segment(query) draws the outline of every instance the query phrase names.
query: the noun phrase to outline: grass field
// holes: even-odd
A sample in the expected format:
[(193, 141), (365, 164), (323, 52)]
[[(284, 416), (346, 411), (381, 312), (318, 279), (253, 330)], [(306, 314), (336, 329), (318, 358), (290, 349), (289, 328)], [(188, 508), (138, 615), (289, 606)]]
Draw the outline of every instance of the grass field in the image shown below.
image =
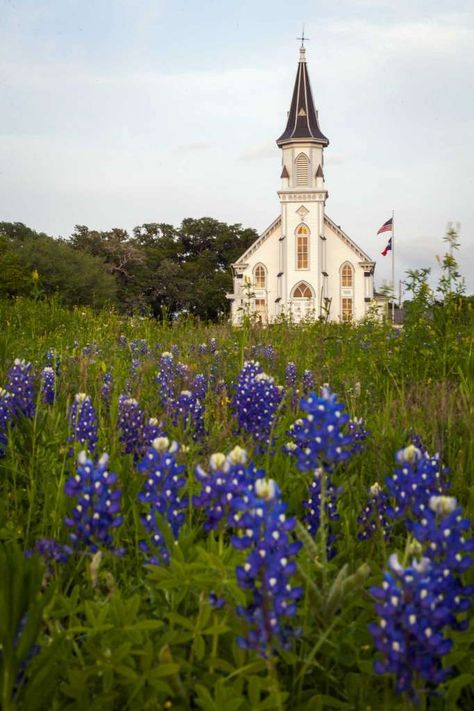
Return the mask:
[[(415, 608), (418, 593), (406, 576), (391, 570), (400, 598), (394, 609), (389, 599), (384, 608), (392, 633), (389, 654), (377, 653), (369, 626), (381, 620), (374, 604), (392, 553), (412, 572), (412, 560), (428, 555), (430, 540), (419, 529), (431, 496), (457, 497), (462, 519), (473, 519), (473, 315), (453, 302), (428, 313), (414, 309), (402, 329), (370, 321), (360, 324), (280, 323), (267, 328), (206, 325), (183, 319), (170, 323), (62, 308), (57, 302), (0, 302), (0, 384), (11, 393), (16, 382), (21, 391), (14, 403), (3, 393), (0, 398), (0, 614), (1, 709), (216, 709), (369, 710), (474, 708), (473, 628), (453, 630), (453, 621), (465, 619), (471, 574), (466, 533), (442, 523), (451, 510), (445, 500), (429, 514), (448, 541), (432, 560), (449, 568), (443, 602)], [(395, 467), (406, 469), (418, 487), (410, 505), (396, 515)], [(371, 500), (373, 533), (365, 539), (359, 517)], [(414, 567), (419, 589), (434, 590), (429, 572)], [(52, 367), (54, 389), (47, 403), (43, 368)], [(81, 490), (91, 466), (101, 487)], [(467, 601), (448, 617), (450, 593)], [(107, 483), (97, 462), (105, 452), (109, 455)], [(397, 667), (397, 673), (378, 673), (388, 656)], [(439, 475), (434, 488), (427, 485), (423, 467)], [(81, 422), (81, 406), (88, 402), (89, 420)], [(82, 469), (75, 480), (77, 457), (83, 449)], [(461, 549), (463, 563), (456, 564), (450, 553)], [(12, 381), (14, 359), (24, 359), (32, 368), (18, 364)], [(440, 668), (453, 669), (444, 680)], [(403, 601), (406, 619), (398, 618)], [(337, 401), (323, 388), (328, 383)], [(102, 506), (94, 519), (94, 504)]]

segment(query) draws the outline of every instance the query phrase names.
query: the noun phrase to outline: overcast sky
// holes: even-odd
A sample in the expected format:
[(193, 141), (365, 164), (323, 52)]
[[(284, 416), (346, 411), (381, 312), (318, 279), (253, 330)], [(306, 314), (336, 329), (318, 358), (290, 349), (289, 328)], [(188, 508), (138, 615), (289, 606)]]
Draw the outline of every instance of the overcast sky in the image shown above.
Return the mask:
[(76, 223), (103, 230), (116, 226), (128, 228), (147, 222), (181, 223), (182, 218), (208, 216), (262, 230), (279, 214), (280, 152), (274, 142), (284, 128), (297, 66), (299, 33), (305, 22), (308, 66), (322, 130), (331, 142), (326, 152), (327, 213), (377, 262), (376, 283), (390, 277), (390, 258), (380, 256), (387, 235), (376, 236), (377, 228), (396, 211), (397, 279), (409, 268), (431, 266), (436, 274), (436, 256), (444, 251), (443, 239), (448, 221), (461, 223), (460, 263), (471, 293), (474, 289), (474, 4), (469, 0), (334, 0), (330, 3), (310, 0), (0, 0), (0, 221), (19, 221), (50, 234), (69, 237)]

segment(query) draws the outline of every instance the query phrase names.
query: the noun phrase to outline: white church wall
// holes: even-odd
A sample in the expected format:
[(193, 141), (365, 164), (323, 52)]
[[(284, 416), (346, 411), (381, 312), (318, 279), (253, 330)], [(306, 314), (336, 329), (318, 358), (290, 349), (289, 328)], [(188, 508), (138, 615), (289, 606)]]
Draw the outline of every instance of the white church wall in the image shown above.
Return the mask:
[[(365, 294), (366, 290), (364, 270), (359, 263), (361, 259), (349, 245), (345, 243), (335, 231), (326, 223), (324, 228), (327, 241), (327, 254), (326, 258), (328, 278), (328, 297), (331, 301), (330, 320), (342, 320), (342, 298), (352, 298), (352, 319), (358, 320), (364, 317), (366, 310)], [(353, 287), (341, 287), (341, 268), (346, 262), (353, 267)]]

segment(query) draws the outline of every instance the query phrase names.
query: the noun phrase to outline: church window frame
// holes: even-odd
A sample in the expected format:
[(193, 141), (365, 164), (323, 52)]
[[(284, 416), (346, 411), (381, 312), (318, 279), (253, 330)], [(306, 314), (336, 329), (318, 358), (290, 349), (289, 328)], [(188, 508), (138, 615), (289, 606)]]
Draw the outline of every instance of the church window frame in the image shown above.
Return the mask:
[(301, 151), (295, 158), (295, 179), (296, 187), (309, 187), (310, 165), (310, 160), (307, 154)]
[(308, 226), (301, 222), (295, 229), (295, 268), (299, 271), (305, 271), (310, 269), (310, 238), (311, 232)]
[(340, 282), (341, 288), (354, 288), (354, 268), (350, 262), (346, 262), (341, 265), (340, 272)]
[(253, 270), (253, 282), (254, 288), (259, 289), (267, 289), (267, 272), (266, 268), (262, 263), (258, 263)]
[(314, 291), (308, 283), (304, 281), (299, 281), (293, 288), (291, 294), (291, 299), (311, 300), (315, 298)]
[(350, 323), (353, 319), (353, 297), (341, 297), (341, 320), (346, 323)]

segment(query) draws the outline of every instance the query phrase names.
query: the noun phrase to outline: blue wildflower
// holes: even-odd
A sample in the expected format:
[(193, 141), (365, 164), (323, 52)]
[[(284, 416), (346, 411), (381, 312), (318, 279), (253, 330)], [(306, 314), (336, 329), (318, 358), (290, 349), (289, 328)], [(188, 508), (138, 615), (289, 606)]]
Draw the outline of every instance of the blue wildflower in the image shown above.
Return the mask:
[(119, 438), (124, 450), (125, 454), (133, 454), (135, 458), (141, 455), (143, 440), (144, 414), (137, 400), (122, 394), (119, 398), (118, 407), (118, 422)]
[(17, 416), (21, 414), (29, 418), (33, 418), (36, 408), (34, 386), (34, 377), (31, 363), (18, 358), (14, 360), (14, 364), (9, 370), (7, 375), (6, 390), (12, 395), (12, 406), (14, 415)]
[(335, 534), (332, 532), (330, 523), (339, 520), (337, 505), (338, 498), (342, 490), (340, 487), (336, 487), (332, 482), (329, 474), (322, 467), (315, 470), (312, 482), (309, 486), (309, 498), (302, 504), (305, 510), (304, 519), (308, 531), (315, 537), (320, 529), (322, 516), (324, 516), (326, 525), (325, 530), (327, 537), (326, 544), (328, 557), (332, 557), (335, 553), (334, 543), (336, 539)]
[(270, 444), (271, 432), (274, 426), (278, 409), (282, 400), (284, 392), (283, 388), (275, 385), (273, 378), (263, 372), (258, 362), (250, 361), (245, 363), (239, 374), (235, 388), (235, 392), (232, 402), (232, 410), (238, 424), (238, 432), (245, 432), (251, 436), (257, 444), (259, 449), (263, 449)]
[(193, 497), (193, 505), (202, 510), (205, 515), (204, 530), (216, 530), (222, 525), (233, 526), (236, 521), (234, 517), (239, 515), (239, 511), (248, 507), (256, 480), (265, 473), (261, 470), (257, 470), (253, 463), (247, 463), (247, 454), (245, 450), (237, 446), (227, 455), (220, 453), (214, 453), (209, 459), (209, 471), (205, 471), (200, 465), (195, 468), (196, 479), (201, 483), (201, 490), (199, 494)]
[(205, 436), (204, 415), (204, 409), (199, 400), (194, 393), (188, 390), (183, 390), (175, 401), (172, 401), (170, 405), (171, 409), (171, 415), (174, 426), (180, 427), (185, 431), (190, 431), (194, 439), (201, 439)]
[(120, 514), (121, 506), (121, 494), (116, 473), (108, 472), (108, 455), (104, 453), (98, 461), (92, 461), (83, 450), (78, 457), (76, 474), (68, 479), (64, 489), (67, 496), (75, 499), (75, 505), (70, 515), (65, 518), (65, 523), (70, 529), (70, 540), (75, 548), (82, 546), (93, 552), (105, 548), (117, 552), (121, 552), (113, 547), (112, 531), (123, 523), (123, 519)]
[(113, 380), (113, 376), (111, 372), (106, 372), (104, 375), (101, 388), (101, 398), (103, 403), (106, 408), (110, 407), (111, 398), (112, 394)]
[(41, 399), (43, 404), (52, 405), (54, 404), (56, 392), (55, 383), (55, 370), (51, 367), (46, 367), (42, 370), (41, 383)]
[(160, 437), (155, 439), (143, 458), (137, 465), (137, 470), (144, 476), (144, 483), (138, 495), (138, 499), (146, 511), (141, 515), (141, 521), (148, 535), (139, 544), (149, 564), (158, 565), (169, 562), (170, 552), (160, 527), (162, 518), (167, 522), (175, 539), (177, 539), (185, 518), (186, 500), (182, 498), (181, 493), (186, 481), (183, 474), (185, 467), (177, 464), (175, 455), (178, 450), (178, 446), (175, 442), (170, 445), (168, 438)]
[(89, 395), (82, 393), (77, 393), (72, 404), (69, 409), (68, 416), (71, 434), (69, 440), (71, 442), (76, 442), (83, 446), (85, 445), (91, 454), (95, 449), (98, 438), (98, 428), (97, 417)]
[(472, 565), (470, 553), (474, 547), (474, 541), (464, 538), (469, 525), (454, 497), (432, 496), (420, 522), (412, 525), (412, 530), (422, 553), (421, 559), (413, 561), (411, 566), (404, 568), (394, 553), (389, 560), (389, 571), (385, 573), (383, 586), (370, 589), (376, 601), (375, 609), (380, 618), (378, 623), (369, 626), (377, 650), (382, 656), (375, 664), (376, 673), (395, 673), (397, 692), (405, 692), (416, 701), (417, 695), (416, 685), (420, 679), (431, 688), (436, 687), (448, 677), (452, 670), (443, 668), (442, 659), (452, 648), (452, 641), (446, 635), (450, 630), (465, 630), (468, 624), (466, 619), (458, 617), (469, 609), (474, 591), (474, 586), (464, 586), (460, 575)]
[(387, 519), (388, 498), (377, 482), (370, 487), (370, 496), (357, 520), (360, 527), (358, 535), (359, 540), (368, 540), (378, 531), (382, 532), (384, 538), (388, 539), (390, 535), (390, 524)]
[(293, 441), (292, 447), (286, 446), (286, 451), (297, 458), (297, 466), (300, 471), (313, 471), (321, 466), (330, 472), (336, 464), (346, 461), (352, 454), (355, 438), (354, 434), (350, 432), (348, 424), (350, 419), (343, 404), (337, 400), (337, 396), (328, 387), (324, 386), (319, 397), (313, 391), (308, 397), (301, 400), (300, 407), (307, 414), (296, 421), (289, 431)]
[(310, 370), (306, 369), (303, 374), (302, 383), (302, 387), (303, 393), (307, 396), (310, 392), (314, 390), (315, 386), (315, 380), (313, 372)]
[(178, 388), (179, 372), (172, 352), (162, 352), (159, 362), (159, 369), (156, 377), (156, 381), (159, 391), (158, 395), (160, 404), (164, 408), (165, 412), (169, 412), (172, 400), (174, 399)]
[(8, 438), (7, 437), (8, 428), (13, 416), (13, 399), (10, 393), (9, 393), (4, 389), (0, 387), (0, 457), (5, 456), (6, 447)]
[(385, 479), (389, 496), (394, 499), (393, 506), (388, 507), (388, 515), (396, 519), (410, 515), (419, 518), (427, 510), (430, 497), (443, 494), (447, 491), (446, 475), (448, 470), (442, 466), (439, 455), (430, 456), (427, 452), (419, 449), (412, 444), (397, 452), (395, 457), (396, 465), (394, 473)]
[(281, 501), (279, 489), (273, 480), (258, 479), (255, 483), (253, 499), (247, 509), (240, 512), (234, 517), (236, 532), (232, 537), (232, 544), (236, 549), (249, 551), (244, 564), (237, 567), (236, 572), (238, 585), (243, 589), (251, 593), (252, 601), (246, 606), (238, 606), (237, 612), (249, 625), (247, 636), (238, 638), (239, 645), (245, 648), (254, 650), (263, 657), (268, 657), (278, 645), (288, 648), (295, 631), (289, 621), (297, 613), (297, 602), (303, 593), (302, 588), (292, 586), (290, 581), (296, 570), (295, 556), (301, 547), (301, 542), (291, 540), (291, 534), (296, 524), (296, 519), (286, 517), (287, 505)]

